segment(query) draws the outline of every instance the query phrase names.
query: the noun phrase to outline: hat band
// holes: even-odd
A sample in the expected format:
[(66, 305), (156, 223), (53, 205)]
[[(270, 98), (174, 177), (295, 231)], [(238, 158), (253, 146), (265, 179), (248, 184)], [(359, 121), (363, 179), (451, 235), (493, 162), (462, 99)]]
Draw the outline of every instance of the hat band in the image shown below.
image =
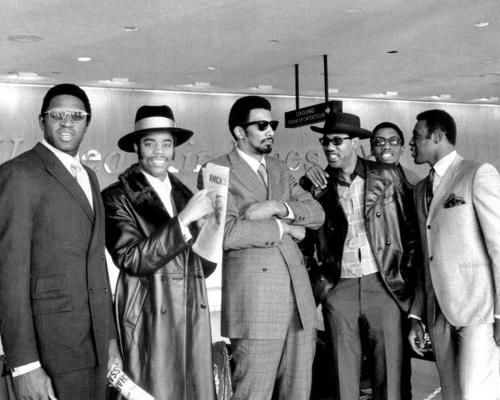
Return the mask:
[(164, 117), (147, 117), (135, 122), (135, 131), (143, 130), (147, 129), (164, 128), (176, 128), (175, 120)]

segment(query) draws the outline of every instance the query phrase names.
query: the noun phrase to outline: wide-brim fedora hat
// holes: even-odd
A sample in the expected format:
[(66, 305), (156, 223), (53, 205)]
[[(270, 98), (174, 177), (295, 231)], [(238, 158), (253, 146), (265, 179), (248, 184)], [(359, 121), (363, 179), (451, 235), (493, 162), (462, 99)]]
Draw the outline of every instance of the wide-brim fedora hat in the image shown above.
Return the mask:
[(326, 113), (325, 123), (323, 127), (313, 126), (310, 127), (313, 131), (324, 134), (344, 133), (354, 137), (358, 137), (362, 139), (366, 139), (371, 137), (372, 133), (371, 131), (364, 129), (360, 127), (360, 118), (354, 114), (338, 112)]
[(170, 107), (166, 105), (155, 106), (145, 105), (140, 107), (137, 111), (135, 119), (135, 130), (123, 136), (118, 142), (118, 147), (122, 150), (128, 152), (135, 152), (134, 145), (144, 135), (155, 132), (167, 132), (173, 135), (175, 146), (179, 146), (188, 140), (193, 135), (192, 131), (182, 128), (176, 127), (174, 116)]

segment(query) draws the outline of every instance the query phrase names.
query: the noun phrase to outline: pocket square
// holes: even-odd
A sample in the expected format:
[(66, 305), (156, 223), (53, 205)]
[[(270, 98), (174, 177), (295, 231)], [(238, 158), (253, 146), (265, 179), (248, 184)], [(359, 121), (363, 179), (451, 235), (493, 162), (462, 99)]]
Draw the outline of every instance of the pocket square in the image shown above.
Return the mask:
[(451, 193), (449, 197), (447, 199), (444, 204), (444, 208), (451, 208), (456, 206), (461, 205), (466, 203), (462, 196), (458, 196), (454, 193)]

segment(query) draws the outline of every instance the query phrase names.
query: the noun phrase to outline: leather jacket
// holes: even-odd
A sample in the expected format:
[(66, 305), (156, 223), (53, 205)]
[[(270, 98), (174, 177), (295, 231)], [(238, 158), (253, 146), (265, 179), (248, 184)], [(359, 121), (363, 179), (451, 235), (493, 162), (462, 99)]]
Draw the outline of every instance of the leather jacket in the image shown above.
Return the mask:
[[(415, 271), (414, 260), (417, 241), (415, 212), (412, 199), (412, 187), (403, 177), (397, 167), (358, 158), (354, 173), (365, 179), (365, 229), (381, 276), (387, 288), (402, 310), (407, 311), (414, 294)], [(315, 198), (325, 208), (325, 224), (317, 231), (308, 231), (301, 246), (310, 274), (317, 300), (323, 300), (326, 296), (326, 292), (336, 284), (340, 276), (344, 244), (348, 228), (347, 219), (338, 197), (336, 171), (329, 166), (325, 170), (329, 175), (327, 189), (312, 189), (311, 183), (304, 175), (299, 182), (306, 190), (310, 190)]]

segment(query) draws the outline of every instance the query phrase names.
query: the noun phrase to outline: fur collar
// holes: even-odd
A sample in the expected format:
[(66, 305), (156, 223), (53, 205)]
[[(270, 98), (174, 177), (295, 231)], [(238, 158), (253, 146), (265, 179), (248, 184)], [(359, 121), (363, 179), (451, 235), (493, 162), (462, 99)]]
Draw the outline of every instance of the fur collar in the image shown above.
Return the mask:
[[(119, 176), (119, 180), (124, 190), (126, 195), (129, 199), (138, 213), (155, 225), (159, 225), (167, 221), (171, 218), (165, 209), (160, 199), (154, 190), (149, 184), (146, 178), (139, 168), (138, 164), (133, 164)], [(186, 204), (192, 196), (192, 192), (174, 176), (169, 173), (169, 177), (172, 187), (172, 196), (175, 207), (178, 212), (184, 208)]]

